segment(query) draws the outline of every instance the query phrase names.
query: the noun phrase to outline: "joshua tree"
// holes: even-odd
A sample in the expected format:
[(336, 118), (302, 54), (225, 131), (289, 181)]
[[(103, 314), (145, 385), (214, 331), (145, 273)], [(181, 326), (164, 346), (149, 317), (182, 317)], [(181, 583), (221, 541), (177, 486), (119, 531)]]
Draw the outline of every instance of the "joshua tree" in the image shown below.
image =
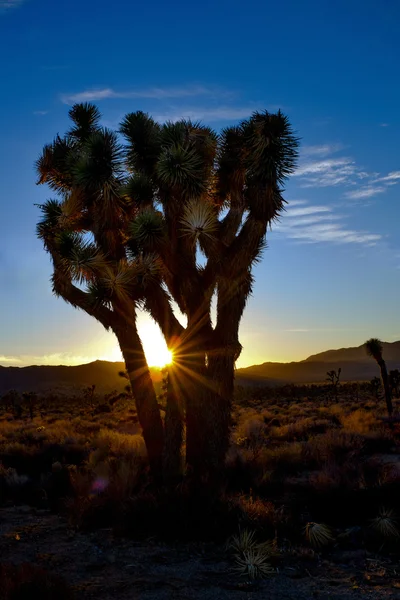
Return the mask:
[(96, 385), (94, 384), (93, 384), (83, 389), (83, 397), (86, 402), (87, 406), (88, 406), (93, 409), (94, 402)]
[(335, 399), (337, 402), (338, 388), (340, 381), (341, 368), (339, 368), (337, 372), (333, 370), (327, 372), (327, 381), (329, 381), (332, 385), (333, 392), (335, 397)]
[(379, 377), (375, 377), (370, 381), (371, 389), (377, 399), (379, 396), (379, 392), (381, 388), (381, 380)]
[(399, 397), (400, 383), (400, 373), (399, 369), (394, 369), (389, 372), (389, 384), (390, 382), (391, 391), (394, 393), (397, 398)]
[[(196, 473), (216, 471), (222, 464), (228, 446), (235, 363), (241, 351), (238, 335), (239, 323), (252, 287), (251, 267), (261, 257), (268, 225), (283, 211), (282, 184), (295, 167), (298, 141), (293, 135), (288, 119), (283, 114), (256, 113), (238, 126), (226, 129), (219, 135), (204, 125), (185, 120), (161, 125), (142, 112), (127, 114), (119, 129), (127, 144), (122, 146), (116, 133), (99, 126), (100, 114), (95, 106), (87, 104), (74, 106), (69, 113), (74, 125), (66, 136), (45, 147), (37, 163), (40, 183), (46, 183), (59, 194), (59, 200), (50, 200), (41, 206), (44, 215), (37, 230), (54, 264), (53, 291), (76, 307), (84, 310), (115, 333), (123, 354), (153, 473), (161, 473), (163, 448), (166, 466), (176, 464), (182, 441), (183, 416), (186, 416), (186, 460)], [(136, 313), (138, 305), (148, 311), (159, 325), (174, 356), (174, 366), (169, 368), (165, 425), (165, 434), (154, 389), (136, 326)], [(187, 327), (182, 327), (172, 311), (172, 299), (187, 318)], [(217, 317), (213, 328), (211, 319), (211, 300), (216, 294)]]
[(22, 394), (22, 397), (28, 407), (30, 418), (32, 421), (34, 417), (34, 409), (37, 403), (37, 394), (33, 392), (26, 392)]
[(393, 410), (391, 394), (387, 369), (386, 364), (383, 358), (383, 346), (382, 341), (376, 338), (372, 338), (365, 342), (365, 347), (367, 354), (375, 359), (380, 369), (382, 382), (384, 390), (387, 409), (389, 417), (392, 415)]

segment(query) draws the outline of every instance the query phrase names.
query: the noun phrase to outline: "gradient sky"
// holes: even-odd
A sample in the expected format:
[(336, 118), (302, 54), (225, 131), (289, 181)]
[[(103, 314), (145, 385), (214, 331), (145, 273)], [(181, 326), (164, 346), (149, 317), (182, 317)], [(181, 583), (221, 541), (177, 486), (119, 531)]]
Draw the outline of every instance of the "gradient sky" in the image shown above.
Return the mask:
[[(2, 83), (0, 115), (0, 365), (75, 364), (98, 358), (119, 359), (114, 337), (104, 331), (98, 323), (52, 296), (49, 281), (52, 266), (34, 232), (39, 213), (35, 205), (51, 197), (51, 192), (35, 185), (34, 162), (44, 144), (66, 129), (68, 107), (75, 101), (93, 100), (100, 106), (106, 126), (116, 126), (125, 112), (141, 109), (161, 120), (185, 116), (200, 119), (218, 129), (250, 115), (253, 110), (283, 108), (302, 140), (300, 166), (285, 188), (289, 209), (268, 235), (268, 249), (255, 271), (256, 284), (241, 326), (242, 355), (238, 367), (273, 360), (297, 360), (326, 349), (360, 344), (373, 335), (388, 341), (399, 339), (400, 253), (399, 228), (400, 158), (398, 148), (400, 129), (399, 29), (400, 7), (398, 0), (280, 0), (207, 0), (195, 2), (152, 0), (146, 2), (87, 0), (0, 0), (0, 76)], [(148, 317), (140, 317), (141, 329), (148, 354), (160, 341)]]

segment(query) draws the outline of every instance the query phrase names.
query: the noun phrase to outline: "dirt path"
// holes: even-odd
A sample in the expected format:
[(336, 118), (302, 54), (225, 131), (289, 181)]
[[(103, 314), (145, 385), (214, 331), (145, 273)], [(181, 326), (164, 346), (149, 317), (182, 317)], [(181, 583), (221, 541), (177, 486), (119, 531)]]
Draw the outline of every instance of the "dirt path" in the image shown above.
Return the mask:
[(329, 598), (333, 600), (346, 600), (362, 598), (400, 598), (400, 572), (396, 575), (396, 565), (387, 560), (378, 559), (361, 551), (342, 553), (336, 557), (332, 554), (327, 561), (317, 557), (311, 559), (291, 558), (283, 561), (276, 575), (254, 586), (247, 585), (231, 572), (231, 566), (226, 560), (223, 548), (210, 545), (164, 545), (151, 540), (144, 544), (114, 538), (111, 530), (102, 530), (92, 534), (72, 534), (60, 517), (25, 507), (0, 509), (0, 561), (18, 563), (28, 561), (61, 575), (69, 581), (79, 599), (111, 600), (116, 598), (123, 600), (211, 600), (265, 598), (269, 600), (311, 600), (315, 598)]

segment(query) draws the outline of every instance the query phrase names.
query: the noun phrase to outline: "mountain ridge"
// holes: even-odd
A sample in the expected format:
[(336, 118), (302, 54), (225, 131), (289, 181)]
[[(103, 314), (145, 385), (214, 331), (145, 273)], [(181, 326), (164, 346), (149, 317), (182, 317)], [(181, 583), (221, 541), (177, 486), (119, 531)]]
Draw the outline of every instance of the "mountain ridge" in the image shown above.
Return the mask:
[[(375, 361), (366, 355), (364, 345), (357, 347), (334, 349), (312, 355), (301, 361), (294, 361), (286, 363), (274, 362), (267, 362), (242, 368), (236, 370), (236, 383), (240, 385), (281, 385), (287, 383), (318, 383), (326, 380), (326, 371), (342, 368), (341, 381), (366, 381), (379, 374), (379, 369)], [(0, 395), (13, 388), (19, 391), (51, 392), (65, 394), (75, 393), (85, 387), (94, 383), (98, 391), (102, 393), (123, 389), (127, 382), (117, 374), (126, 368), (123, 362), (96, 361), (76, 366), (60, 365), (56, 366), (34, 365), (23, 367), (0, 366)], [(400, 368), (400, 341), (383, 343), (383, 353), (388, 369)], [(161, 369), (153, 367), (151, 371), (153, 379), (158, 386), (162, 378)]]

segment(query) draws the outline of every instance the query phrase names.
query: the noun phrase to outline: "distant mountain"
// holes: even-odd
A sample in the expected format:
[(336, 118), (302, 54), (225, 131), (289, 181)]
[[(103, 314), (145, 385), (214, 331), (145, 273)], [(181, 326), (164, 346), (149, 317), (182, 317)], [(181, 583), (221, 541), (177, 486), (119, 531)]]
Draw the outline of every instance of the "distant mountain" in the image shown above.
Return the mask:
[[(248, 384), (279, 385), (285, 383), (315, 383), (325, 381), (327, 371), (342, 368), (341, 381), (365, 381), (379, 375), (379, 370), (377, 364), (372, 358), (367, 356), (363, 345), (355, 348), (346, 348), (335, 350), (329, 350), (309, 357), (303, 361), (287, 363), (267, 362), (262, 364), (236, 370), (236, 377), (237, 383)], [(383, 353), (388, 369), (400, 368), (400, 341), (391, 343), (383, 342)]]
[[(366, 354), (364, 345), (357, 347), (345, 348), (334, 350), (329, 350), (309, 357), (301, 362), (344, 362), (353, 361), (370, 362), (371, 358)], [(383, 355), (386, 361), (400, 362), (400, 341), (391, 343), (385, 342), (383, 344)]]
[[(379, 375), (379, 369), (374, 360), (366, 355), (364, 346), (354, 348), (347, 348), (326, 351), (309, 357), (303, 361), (287, 363), (269, 362), (236, 370), (236, 383), (244, 385), (281, 385), (287, 383), (309, 383), (325, 381), (327, 371), (341, 367), (342, 371), (341, 381), (365, 381)], [(127, 382), (117, 374), (126, 368), (124, 364), (104, 361), (96, 361), (91, 363), (77, 366), (54, 366), (0, 367), (0, 394), (11, 389), (22, 391), (52, 392), (63, 395), (80, 392), (85, 387), (96, 383), (97, 393), (106, 393), (115, 390), (122, 390)], [(383, 354), (389, 369), (400, 368), (400, 341), (384, 344)], [(162, 376), (159, 368), (151, 369), (153, 379), (159, 389)]]
[[(44, 366), (14, 367), (0, 367), (0, 394), (13, 388), (19, 391), (53, 392), (61, 394), (79, 393), (85, 387), (95, 384), (98, 393), (107, 393), (114, 390), (122, 391), (128, 382), (119, 376), (119, 372), (125, 370), (125, 363), (101, 361), (96, 361), (91, 363), (75, 366)], [(158, 384), (162, 378), (160, 369), (152, 368), (152, 379)]]

